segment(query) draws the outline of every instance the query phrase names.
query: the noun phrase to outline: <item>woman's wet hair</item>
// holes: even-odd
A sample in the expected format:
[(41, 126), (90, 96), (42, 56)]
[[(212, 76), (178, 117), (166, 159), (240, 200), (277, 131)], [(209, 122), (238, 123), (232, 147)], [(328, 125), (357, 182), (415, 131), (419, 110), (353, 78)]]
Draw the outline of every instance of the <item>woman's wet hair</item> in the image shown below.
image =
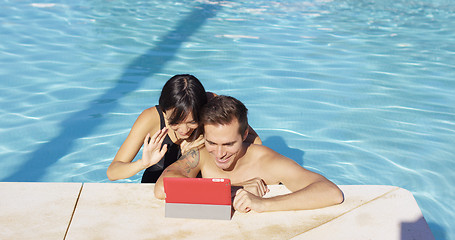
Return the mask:
[(187, 116), (191, 113), (195, 122), (199, 123), (199, 114), (201, 109), (207, 102), (207, 97), (205, 89), (199, 80), (191, 74), (180, 74), (174, 76), (167, 81), (162, 90), (159, 100), (159, 106), (163, 112), (173, 110), (172, 114), (168, 117), (169, 125), (175, 125), (184, 121)]

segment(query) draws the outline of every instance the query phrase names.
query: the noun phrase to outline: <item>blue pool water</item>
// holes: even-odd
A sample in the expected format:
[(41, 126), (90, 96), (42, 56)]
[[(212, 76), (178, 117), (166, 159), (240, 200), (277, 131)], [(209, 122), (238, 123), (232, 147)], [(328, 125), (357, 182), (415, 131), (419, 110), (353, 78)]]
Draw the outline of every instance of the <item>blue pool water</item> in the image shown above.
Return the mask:
[[(264, 144), (293, 159), (307, 168), (321, 173), (339, 185), (394, 185), (412, 191), (436, 239), (455, 239), (455, 232), (450, 223), (455, 222), (454, 195), (455, 175), (450, 173), (455, 166), (455, 2), (447, 0), (335, 0), (163, 1), (159, 0), (131, 1), (124, 0), (56, 1), (1, 0), (0, 25), (0, 181), (108, 182), (105, 171), (141, 111), (157, 103), (161, 87), (170, 76), (180, 73), (191, 73), (198, 77), (209, 91), (234, 96), (243, 101), (249, 109), (250, 123), (263, 139)], [(139, 175), (120, 182), (139, 182)]]

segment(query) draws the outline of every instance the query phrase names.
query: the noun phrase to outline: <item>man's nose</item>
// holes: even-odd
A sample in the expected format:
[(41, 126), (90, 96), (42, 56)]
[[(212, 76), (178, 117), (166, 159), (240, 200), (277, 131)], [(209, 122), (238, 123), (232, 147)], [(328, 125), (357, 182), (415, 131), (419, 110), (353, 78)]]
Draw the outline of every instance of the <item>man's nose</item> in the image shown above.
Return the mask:
[(217, 146), (216, 152), (216, 156), (217, 158), (221, 158), (225, 156), (223, 155), (225, 155), (223, 146)]

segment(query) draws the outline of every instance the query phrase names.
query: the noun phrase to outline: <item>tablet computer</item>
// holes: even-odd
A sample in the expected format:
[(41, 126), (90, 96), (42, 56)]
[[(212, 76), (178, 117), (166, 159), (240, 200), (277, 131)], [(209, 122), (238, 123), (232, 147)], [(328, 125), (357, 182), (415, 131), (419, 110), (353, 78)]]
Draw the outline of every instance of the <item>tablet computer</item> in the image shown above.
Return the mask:
[(231, 184), (229, 179), (219, 178), (164, 178), (163, 180), (164, 188), (166, 196), (165, 201), (165, 217), (184, 218), (213, 219), (230, 220), (232, 215), (232, 209)]

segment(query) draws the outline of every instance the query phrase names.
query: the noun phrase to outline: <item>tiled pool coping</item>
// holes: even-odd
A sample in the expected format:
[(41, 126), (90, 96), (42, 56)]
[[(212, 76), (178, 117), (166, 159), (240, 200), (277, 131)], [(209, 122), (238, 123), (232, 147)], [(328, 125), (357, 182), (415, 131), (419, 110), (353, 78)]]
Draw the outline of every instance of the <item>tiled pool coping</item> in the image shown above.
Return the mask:
[[(340, 205), (314, 210), (259, 213), (234, 213), (231, 220), (174, 219), (164, 217), (164, 202), (154, 198), (153, 192), (154, 184), (95, 183), (0, 183), (0, 239), (196, 239), (351, 239), (434, 239), (432, 234), (412, 194), (404, 189), (392, 186), (354, 185), (341, 185), (346, 201)], [(269, 196), (285, 193), (288, 191), (283, 185), (268, 186), (271, 190)]]

